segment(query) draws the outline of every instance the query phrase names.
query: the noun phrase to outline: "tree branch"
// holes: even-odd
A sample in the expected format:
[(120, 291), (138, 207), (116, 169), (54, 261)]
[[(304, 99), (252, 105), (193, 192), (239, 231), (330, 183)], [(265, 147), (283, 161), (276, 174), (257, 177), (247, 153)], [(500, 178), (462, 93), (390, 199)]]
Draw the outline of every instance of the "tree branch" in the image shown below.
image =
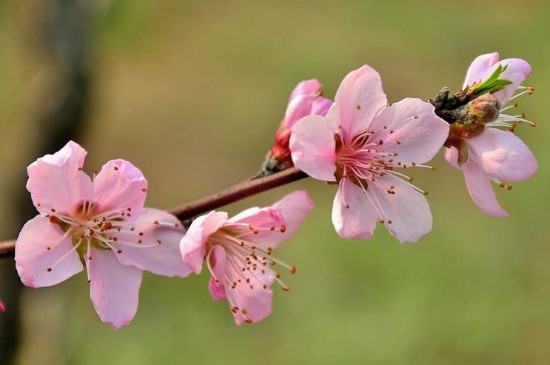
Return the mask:
[[(305, 173), (294, 167), (265, 177), (254, 179), (244, 181), (219, 192), (192, 202), (172, 208), (168, 212), (174, 215), (183, 221), (189, 220), (198, 215), (257, 194), (304, 178), (308, 176)], [(15, 250), (15, 240), (0, 242), (0, 258), (7, 257), (13, 257)]]

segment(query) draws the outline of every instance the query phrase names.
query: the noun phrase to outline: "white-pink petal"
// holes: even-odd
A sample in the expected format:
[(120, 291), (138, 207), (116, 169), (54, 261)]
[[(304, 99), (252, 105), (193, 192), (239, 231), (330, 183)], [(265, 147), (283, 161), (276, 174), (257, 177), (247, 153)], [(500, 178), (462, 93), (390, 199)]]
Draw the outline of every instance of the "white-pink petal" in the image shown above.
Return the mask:
[(225, 293), (226, 283), (225, 274), (226, 276), (226, 254), (225, 250), (222, 246), (218, 245), (214, 245), (210, 251), (207, 259), (211, 268), (212, 272), (211, 271), (212, 277), (209, 282), (209, 289), (211, 296), (213, 300), (222, 300), (226, 299)]
[(228, 219), (227, 213), (223, 212), (217, 212), (213, 211), (208, 214), (195, 219), (180, 242), (180, 250), (184, 263), (196, 274), (200, 274), (206, 254), (206, 242), (209, 236), (218, 230)]
[(301, 95), (305, 95), (312, 94), (319, 92), (322, 88), (322, 84), (316, 79), (309, 79), (311, 80), (306, 80), (299, 82), (292, 92), (290, 96), (289, 101), (290, 102), (296, 97)]
[(522, 140), (513, 133), (509, 131), (505, 131), (494, 128), (487, 128), (478, 136), (467, 140), (470, 155), (474, 155), (477, 162), (489, 176), (494, 177), (507, 182), (517, 182), (526, 180), (532, 177), (538, 169), (538, 165), (534, 156)]
[[(236, 313), (232, 311), (236, 324), (240, 325), (247, 321), (251, 323), (255, 323), (261, 321), (271, 314), (272, 308), (272, 294), (271, 286), (275, 280), (274, 276), (270, 270), (266, 270), (265, 273), (258, 271), (253, 275), (250, 276), (250, 284), (240, 283), (233, 289), (227, 289), (226, 295), (230, 301), (240, 309)], [(265, 284), (266, 289), (263, 288)]]
[(285, 231), (280, 235), (276, 235), (276, 240), (272, 241), (272, 248), (276, 247), (279, 244), (291, 237), (298, 229), (302, 222), (314, 207), (314, 203), (308, 193), (304, 190), (296, 190), (275, 203), (271, 207), (279, 211), (283, 217), (285, 222)]
[(27, 169), (29, 178), (27, 184), (27, 189), (31, 194), (34, 205), (41, 211), (64, 213), (69, 215), (74, 213), (75, 211), (83, 201), (90, 197), (91, 185), (91, 179), (81, 170), (87, 153), (81, 146), (74, 142), (70, 141), (59, 151), (51, 155), (45, 155), (29, 165)]
[(128, 161), (118, 159), (109, 161), (104, 165), (96, 177), (93, 182), (93, 202), (96, 204), (98, 213), (115, 210), (119, 210), (127, 215), (123, 218), (128, 221), (133, 221), (143, 206), (146, 198), (147, 182), (141, 171)]
[(302, 170), (311, 177), (321, 180), (328, 181), (335, 181), (336, 164), (336, 159), (334, 134), (329, 127), (330, 119), (320, 116), (309, 116), (302, 119), (293, 126), (289, 146), (295, 166)]
[(449, 134), (449, 124), (437, 116), (432, 105), (419, 99), (411, 98), (406, 98), (385, 108), (372, 122), (369, 129), (375, 133), (368, 139), (374, 142), (384, 141), (382, 145), (373, 147), (377, 152), (398, 153), (398, 156), (392, 157), (395, 162), (399, 161), (408, 165), (412, 163), (422, 164), (432, 159), (442, 147)]
[(120, 264), (111, 250), (103, 250), (92, 247), (90, 252), (91, 260), (86, 260), (89, 266), (90, 284), (90, 296), (96, 311), (103, 322), (109, 323), (115, 328), (119, 328), (128, 324), (134, 317), (137, 311), (138, 303), (139, 290), (142, 278), (142, 271), (132, 266), (125, 266)]
[(189, 275), (191, 271), (184, 263), (179, 248), (179, 244), (185, 233), (185, 230), (179, 220), (171, 214), (157, 209), (147, 208), (143, 208), (136, 220), (134, 230), (130, 232), (124, 230), (119, 234), (113, 234), (118, 237), (118, 241), (111, 244), (122, 251), (115, 256), (122, 265), (131, 265), (143, 270), (146, 270), (158, 275), (185, 277)]
[[(506, 86), (501, 90), (493, 94), (498, 99), (503, 107), (514, 94), (516, 90), (523, 82), (527, 76), (531, 71), (531, 66), (525, 60), (514, 58), (512, 59), (506, 59), (497, 63), (507, 67), (501, 74), (499, 78), (505, 80), (511, 81), (513, 83)], [(496, 65), (487, 71), (486, 77), (489, 77), (499, 65)]]
[(335, 229), (339, 236), (343, 238), (371, 239), (378, 220), (380, 218), (375, 207), (371, 203), (363, 190), (358, 186), (352, 183), (347, 179), (341, 179), (338, 190), (333, 202), (332, 213), (332, 221)]
[(491, 216), (500, 217), (504, 217), (509, 214), (505, 211), (504, 211), (498, 202), (494, 191), (491, 182), (489, 175), (476, 163), (475, 159), (471, 156), (466, 163), (462, 164), (462, 168), (466, 184), (471, 197), (475, 204), (485, 213)]
[(463, 89), (475, 82), (479, 82), (483, 80), (486, 76), (487, 70), (489, 69), (499, 61), (499, 55), (497, 51), (493, 53), (485, 54), (481, 55), (474, 59), (469, 68), (467, 72), (465, 80), (463, 85)]
[[(378, 178), (375, 183), (370, 184), (368, 193), (370, 193), (373, 201), (383, 213), (384, 224), (391, 234), (401, 242), (416, 242), (423, 236), (431, 231), (433, 219), (428, 202), (425, 196), (417, 191), (405, 181), (392, 175), (387, 175), (382, 178)], [(388, 193), (391, 189), (395, 194)]]
[(445, 148), (445, 154), (444, 156), (447, 162), (452, 166), (458, 169), (462, 169), (461, 168), (458, 163), (458, 157), (459, 159), (458, 151), (456, 148), (452, 147), (453, 148)]
[(57, 224), (50, 223), (49, 219), (39, 215), (27, 222), (22, 229), (17, 240), (15, 248), (15, 254), (16, 268), (23, 284), (34, 288), (55, 285), (67, 279), (83, 270), (83, 266), (76, 251), (73, 250), (72, 238), (70, 234), (64, 233)]
[(386, 96), (383, 90), (380, 75), (374, 69), (367, 65), (362, 66), (362, 67), (347, 74), (341, 83), (336, 93), (335, 100), (335, 105), (331, 109), (327, 115), (336, 120), (338, 127), (341, 127), (341, 133), (344, 141), (350, 141), (353, 136), (362, 131), (367, 130), (371, 122), (378, 113), (386, 106), (387, 102)]

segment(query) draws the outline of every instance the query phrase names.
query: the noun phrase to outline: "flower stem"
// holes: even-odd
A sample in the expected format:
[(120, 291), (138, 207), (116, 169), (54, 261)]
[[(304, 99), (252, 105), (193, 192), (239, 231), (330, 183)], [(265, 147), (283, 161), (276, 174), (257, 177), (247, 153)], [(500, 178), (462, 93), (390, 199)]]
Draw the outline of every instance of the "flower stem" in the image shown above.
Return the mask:
[[(226, 189), (201, 199), (172, 208), (168, 212), (174, 215), (183, 221), (187, 221), (198, 215), (257, 194), (304, 178), (308, 176), (299, 169), (293, 167), (285, 170), (265, 177), (250, 179), (244, 181)], [(0, 258), (7, 257), (13, 257), (15, 250), (15, 240), (0, 242)]]

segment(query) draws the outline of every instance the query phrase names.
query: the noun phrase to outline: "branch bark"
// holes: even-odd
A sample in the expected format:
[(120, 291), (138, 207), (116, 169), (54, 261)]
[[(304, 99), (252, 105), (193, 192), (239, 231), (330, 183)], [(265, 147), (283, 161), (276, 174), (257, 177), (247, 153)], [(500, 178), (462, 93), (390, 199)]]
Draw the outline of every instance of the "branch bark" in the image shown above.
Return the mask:
[[(180, 205), (167, 211), (176, 216), (182, 221), (187, 221), (200, 214), (208, 212), (234, 202), (277, 187), (305, 178), (307, 175), (299, 169), (293, 167), (278, 173), (273, 174), (265, 177), (246, 180), (226, 189), (211, 195), (186, 204)], [(15, 240), (0, 242), (0, 258), (9, 257), (13, 257), (15, 252)]]

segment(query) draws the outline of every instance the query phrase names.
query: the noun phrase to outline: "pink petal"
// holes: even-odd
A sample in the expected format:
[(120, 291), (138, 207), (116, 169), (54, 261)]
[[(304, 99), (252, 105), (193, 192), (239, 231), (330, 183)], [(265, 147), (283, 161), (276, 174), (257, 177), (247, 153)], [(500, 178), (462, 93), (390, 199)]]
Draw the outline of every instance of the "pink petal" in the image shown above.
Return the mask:
[(328, 127), (329, 119), (319, 116), (309, 116), (302, 119), (297, 123), (293, 127), (289, 146), (295, 166), (299, 168), (312, 177), (320, 180), (329, 181), (335, 181), (334, 173), (336, 172), (336, 167), (335, 163), (336, 159), (335, 148), (334, 134)]
[(287, 107), (284, 119), (283, 129), (290, 129), (296, 122), (302, 118), (311, 114), (312, 107), (313, 103), (316, 98), (316, 95), (298, 95), (290, 101)]
[(385, 108), (374, 120), (368, 128), (375, 133), (368, 140), (378, 143), (383, 140), (383, 145), (372, 147), (380, 152), (399, 153), (397, 157), (393, 157), (395, 165), (398, 161), (408, 165), (412, 163), (422, 164), (432, 159), (442, 147), (448, 136), (449, 130), (449, 124), (434, 114), (434, 106), (419, 99), (407, 98)]
[(313, 101), (311, 111), (312, 116), (313, 115), (317, 115), (326, 116), (327, 113), (330, 108), (333, 104), (333, 101), (327, 98), (322, 97), (318, 97)]
[[(238, 284), (235, 289), (228, 290), (226, 294), (231, 304), (239, 308), (237, 312), (232, 311), (236, 324), (240, 325), (247, 321), (250, 323), (255, 323), (260, 321), (267, 317), (272, 311), (271, 303), (273, 294), (271, 288), (275, 278), (269, 269), (263, 275), (261, 271), (256, 272), (254, 276), (250, 275), (250, 283), (243, 282)], [(263, 288), (265, 284), (266, 289)]]
[[(124, 265), (132, 265), (142, 270), (146, 270), (158, 275), (186, 277), (192, 272), (184, 263), (179, 248), (179, 244), (185, 233), (185, 229), (177, 218), (170, 214), (160, 210), (149, 208), (143, 208), (137, 218), (134, 231), (123, 231), (115, 235), (119, 239), (111, 244), (122, 252), (116, 256), (120, 263)], [(159, 225), (154, 223), (159, 221)]]
[(527, 146), (514, 133), (493, 128), (486, 128), (483, 133), (476, 137), (467, 140), (470, 151), (470, 155), (474, 155), (476, 160), (482, 167), (489, 176), (494, 177), (507, 182), (517, 182), (527, 180), (536, 173), (538, 166), (534, 156)]
[(300, 190), (289, 194), (274, 204), (270, 207), (262, 208), (251, 208), (242, 212), (230, 219), (231, 222), (249, 225), (255, 228), (256, 233), (252, 230), (242, 237), (254, 243), (255, 246), (265, 248), (269, 247), (274, 248), (292, 236), (296, 231), (309, 212), (313, 209), (314, 205), (310, 197), (306, 191)]
[(211, 296), (213, 300), (223, 300), (226, 298), (225, 293), (226, 255), (225, 249), (219, 245), (214, 245), (211, 250), (209, 254), (210, 265), (212, 269), (213, 276), (210, 280), (209, 285), (209, 289)]
[(306, 80), (299, 82), (292, 92), (289, 99), (289, 103), (296, 97), (301, 95), (305, 95), (317, 93), (323, 88), (322, 84), (316, 79), (309, 79), (311, 80)]
[[(501, 74), (500, 79), (510, 80), (513, 83), (493, 94), (500, 102), (503, 107), (513, 95), (518, 87), (522, 84), (525, 79), (531, 72), (531, 65), (524, 60), (515, 58), (511, 59), (506, 59), (499, 62), (499, 64), (506, 65), (507, 67), (505, 71)], [(495, 66), (488, 71), (488, 77), (490, 75), (496, 66)]]
[(126, 160), (109, 160), (103, 167), (93, 182), (93, 200), (97, 205), (97, 210), (99, 213), (114, 210), (119, 210), (131, 215), (124, 219), (133, 221), (143, 206), (146, 198), (147, 182), (140, 170)]
[(479, 82), (483, 80), (486, 76), (487, 70), (489, 69), (499, 61), (499, 56), (498, 52), (493, 52), (495, 53), (491, 53), (478, 56), (471, 64), (469, 68), (463, 85), (463, 89), (475, 82)]
[(59, 283), (78, 273), (83, 270), (83, 266), (76, 251), (73, 251), (72, 237), (61, 230), (57, 224), (50, 223), (49, 219), (39, 215), (27, 222), (22, 229), (16, 243), (15, 258), (17, 270), (22, 282), (26, 285), (34, 288), (39, 287), (51, 286)]
[(184, 236), (181, 240), (180, 245), (180, 252), (183, 258), (184, 263), (196, 274), (200, 274), (202, 269), (202, 265), (206, 255), (206, 242), (209, 236), (218, 230), (228, 219), (227, 213), (223, 212), (215, 212), (213, 211), (208, 214), (200, 217), (194, 220)]
[(0, 298), (0, 312), (5, 313), (6, 311), (6, 307), (3, 301)]
[(34, 205), (41, 210), (50, 212), (52, 209), (58, 213), (72, 214), (79, 206), (84, 201), (90, 198), (91, 181), (89, 177), (81, 170), (87, 153), (81, 146), (74, 142), (70, 141), (60, 150), (52, 155), (46, 155), (29, 165), (27, 169), (29, 177), (27, 184), (27, 189), (31, 194)]
[(111, 250), (104, 250), (91, 247), (90, 255), (92, 259), (87, 261), (89, 266), (90, 284), (90, 296), (96, 310), (102, 321), (111, 324), (114, 328), (119, 328), (128, 324), (134, 317), (137, 311), (138, 303), (139, 290), (142, 278), (142, 271), (132, 266), (125, 266), (120, 264)]
[(345, 141), (351, 141), (352, 137), (362, 131), (367, 130), (369, 125), (374, 118), (387, 104), (387, 100), (383, 90), (380, 76), (374, 69), (367, 65), (365, 65), (360, 68), (351, 72), (344, 78), (339, 87), (336, 94), (334, 107), (330, 110), (328, 115), (335, 119), (342, 130), (342, 136)]
[(452, 166), (458, 169), (462, 169), (461, 168), (458, 164), (458, 151), (457, 149), (453, 147), (454, 148), (445, 148), (445, 158), (448, 163)]
[(308, 193), (304, 190), (297, 190), (287, 195), (277, 202), (272, 205), (272, 208), (278, 210), (281, 214), (285, 222), (285, 230), (282, 234), (278, 235), (279, 240), (276, 245), (291, 237), (297, 230), (302, 222), (314, 207), (314, 203)]
[[(384, 178), (379, 178), (368, 186), (373, 201), (382, 212), (385, 226), (390, 232), (394, 236), (401, 242), (416, 242), (424, 235), (430, 232), (432, 228), (432, 215), (426, 197), (417, 191), (410, 185), (402, 179), (387, 174)], [(394, 194), (387, 193), (390, 189), (396, 193)], [(390, 188), (394, 185), (394, 189)]]
[(471, 197), (475, 204), (485, 213), (491, 216), (504, 217), (508, 215), (508, 213), (502, 209), (497, 200), (491, 182), (489, 175), (476, 163), (474, 158), (469, 158), (467, 162), (462, 165), (465, 181)]
[(370, 202), (363, 190), (358, 186), (352, 183), (347, 179), (342, 179), (333, 203), (332, 214), (332, 221), (335, 229), (339, 236), (343, 238), (371, 239), (379, 217), (375, 208)]

